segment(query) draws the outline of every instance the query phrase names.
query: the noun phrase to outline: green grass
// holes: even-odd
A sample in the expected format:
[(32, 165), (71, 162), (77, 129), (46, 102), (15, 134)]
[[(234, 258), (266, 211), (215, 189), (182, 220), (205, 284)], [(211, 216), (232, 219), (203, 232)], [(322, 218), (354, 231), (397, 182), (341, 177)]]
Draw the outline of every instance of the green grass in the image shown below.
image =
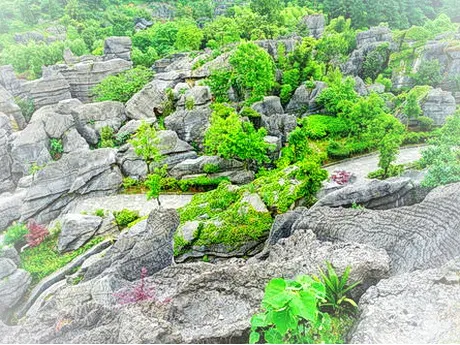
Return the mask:
[(47, 237), (38, 247), (28, 248), (21, 253), (20, 254), (21, 263), (20, 267), (30, 273), (32, 277), (32, 286), (35, 286), (39, 281), (55, 272), (66, 265), (78, 256), (84, 253), (97, 244), (103, 241), (103, 237), (96, 237), (80, 248), (72, 252), (60, 254), (57, 249), (57, 240), (58, 234)]

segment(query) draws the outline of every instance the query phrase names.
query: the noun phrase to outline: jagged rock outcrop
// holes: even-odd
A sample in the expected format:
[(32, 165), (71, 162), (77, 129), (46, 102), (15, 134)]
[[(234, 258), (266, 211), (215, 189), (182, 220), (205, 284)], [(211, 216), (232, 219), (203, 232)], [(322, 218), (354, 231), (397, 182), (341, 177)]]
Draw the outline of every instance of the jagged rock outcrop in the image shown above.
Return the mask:
[(130, 37), (122, 36), (124, 37), (119, 37), (113, 36), (115, 37), (110, 37), (105, 40), (104, 45), (104, 60), (111, 60), (117, 58), (119, 58), (127, 61), (131, 61), (131, 56), (132, 42)]
[(320, 39), (322, 36), (325, 29), (326, 24), (326, 20), (324, 15), (322, 14), (312, 14), (314, 15), (309, 15), (305, 16), (302, 20), (302, 24), (304, 24), (308, 30), (308, 33), (310, 37), (312, 37), (316, 39)]
[(204, 174), (205, 166), (211, 165), (216, 167), (219, 172), (225, 172), (239, 170), (243, 170), (243, 165), (241, 162), (234, 160), (228, 160), (221, 158), (217, 156), (201, 156), (194, 159), (188, 159), (178, 164), (172, 169), (171, 168), (170, 174), (176, 178), (180, 179), (188, 175)]
[(453, 115), (456, 109), (456, 102), (451, 92), (444, 91), (438, 88), (430, 90), (426, 97), (423, 101), (422, 106), (422, 111), (423, 115), (430, 118), (434, 120), (434, 124), (438, 126), (442, 126), (445, 122), (447, 117)]
[(66, 154), (59, 160), (49, 164), (35, 174), (33, 181), (27, 191), (21, 211), (22, 220), (34, 218), (40, 223), (47, 223), (57, 218), (66, 206), (80, 197), (89, 196), (105, 195), (113, 193), (118, 189), (122, 181), (122, 175), (116, 163), (116, 150), (110, 149), (100, 149), (92, 151), (79, 151)]
[(42, 77), (39, 79), (23, 83), (22, 88), (25, 93), (27, 98), (33, 101), (36, 110), (44, 106), (57, 104), (60, 101), (72, 98), (69, 84), (62, 74), (50, 68), (44, 67)]
[(20, 107), (16, 104), (14, 99), (12, 95), (0, 84), (0, 112), (8, 116), (10, 120), (11, 125), (17, 130), (23, 129), (26, 125), (26, 121), (21, 111)]
[[(12, 160), (10, 155), (9, 140), (9, 134), (7, 130), (9, 128), (9, 122), (7, 122), (5, 128), (0, 127), (0, 175), (0, 194), (7, 191), (14, 189), (15, 185), (13, 181), (12, 170)], [(8, 118), (0, 113), (0, 121), (4, 120), (8, 121)]]
[(185, 141), (192, 145), (201, 145), (203, 141), (206, 130), (210, 125), (211, 109), (207, 107), (190, 110), (178, 110), (165, 118), (165, 126), (167, 129), (175, 131), (180, 139)]
[(193, 105), (193, 107), (198, 107), (206, 105), (210, 103), (212, 98), (211, 89), (207, 86), (196, 86), (186, 91), (183, 95), (181, 95), (177, 103), (177, 107), (185, 108), (189, 105)]
[(19, 220), (21, 216), (21, 209), (22, 205), (25, 195), (25, 191), (21, 191), (13, 194), (7, 193), (0, 194), (0, 233), (6, 229), (10, 225), (15, 221)]
[(151, 213), (146, 221), (141, 222), (124, 233), (120, 235), (116, 243), (106, 252), (104, 257), (94, 265), (89, 268), (83, 279), (88, 280), (101, 275), (106, 276), (110, 274), (115, 274), (120, 277), (130, 281), (137, 280), (140, 275), (141, 269), (145, 267), (149, 270), (149, 274), (153, 274), (171, 265), (173, 261), (173, 235), (179, 224), (179, 216), (175, 210), (158, 208)]
[(371, 344), (382, 343), (415, 343), (428, 344), (455, 343), (460, 340), (460, 306), (458, 296), (460, 296), (460, 256), (440, 268), (428, 270), (421, 270), (392, 277), (381, 281), (375, 286), (371, 287), (362, 297), (359, 304), (360, 314), (359, 320), (351, 338), (351, 343), (367, 343)]
[(78, 214), (67, 214), (62, 217), (61, 222), (62, 229), (59, 235), (57, 247), (60, 253), (76, 250), (84, 245), (87, 241), (91, 239), (102, 224), (102, 217)]
[(4, 258), (0, 258), (0, 321), (5, 320), (10, 316), (11, 310), (21, 299), (25, 294), (31, 282), (31, 277), (29, 273), (21, 269), (18, 269), (15, 263), (10, 259)]
[(396, 177), (385, 180), (374, 180), (345, 186), (322, 197), (315, 205), (315, 207), (351, 207), (353, 204), (360, 205), (368, 209), (384, 210), (399, 207), (412, 205), (421, 202), (425, 197), (430, 189), (425, 189), (420, 186), (420, 182), (408, 177)]
[(15, 96), (20, 96), (22, 92), (22, 87), (21, 82), (16, 76), (12, 65), (3, 65), (5, 66), (0, 66), (0, 85), (4, 87), (12, 96), (17, 97)]
[(92, 89), (104, 79), (109, 76), (117, 74), (132, 68), (132, 62), (117, 58), (106, 61), (96, 61), (80, 62), (74, 65), (68, 65), (62, 64), (53, 66), (53, 68), (61, 73), (67, 81), (70, 86), (70, 91), (73, 98), (76, 98), (86, 103), (92, 101)]
[(281, 104), (281, 101), (279, 97), (275, 96), (267, 96), (261, 101), (257, 102), (252, 105), (252, 109), (263, 115), (270, 117), (270, 116), (282, 114), (284, 113), (284, 110)]
[(286, 113), (294, 113), (304, 115), (319, 113), (321, 112), (321, 106), (317, 104), (316, 100), (319, 95), (327, 86), (324, 82), (320, 82), (316, 81), (314, 89), (310, 89), (305, 85), (301, 85), (295, 92), (291, 99), (286, 108)]
[(293, 232), (302, 229), (309, 229), (316, 233), (319, 238), (365, 243), (387, 251), (391, 259), (391, 272), (400, 273), (421, 269), (437, 267), (460, 255), (460, 250), (458, 232), (460, 228), (460, 216), (457, 205), (460, 201), (460, 183), (437, 188), (429, 193), (423, 201), (416, 205), (382, 211), (372, 210), (336, 209), (325, 207), (316, 207), (304, 214), (293, 226)]
[[(119, 307), (115, 303), (114, 293), (125, 287), (124, 283), (112, 276), (106, 276), (88, 280), (91, 268), (87, 271), (84, 281), (75, 286), (62, 284), (49, 293), (46, 301), (19, 327), (3, 327), (0, 341), (25, 342), (96, 342), (103, 343), (126, 342), (226, 343), (247, 342), (251, 317), (259, 308), (266, 283), (273, 277), (282, 277), (292, 278), (300, 274), (317, 274), (318, 267), (330, 260), (339, 273), (348, 265), (352, 265), (351, 281), (361, 281), (364, 289), (386, 276), (388, 271), (388, 258), (385, 252), (365, 245), (320, 243), (310, 231), (296, 233), (288, 239), (284, 239), (272, 247), (267, 260), (261, 261), (254, 259), (249, 262), (242, 260), (233, 260), (214, 265), (206, 263), (179, 264), (162, 270), (146, 280), (145, 284), (155, 287), (156, 300)], [(355, 290), (357, 298), (362, 290)], [(110, 250), (100, 260), (105, 260)], [(138, 247), (143, 242), (136, 242)]]
[(280, 138), (282, 143), (286, 142), (289, 134), (297, 127), (297, 116), (290, 114), (279, 114), (281, 115), (267, 116), (261, 116), (261, 126), (267, 129), (267, 133), (271, 136), (274, 136)]
[(379, 26), (377, 27), (372, 27), (370, 30), (359, 32), (356, 37), (357, 48), (352, 53), (349, 59), (342, 67), (343, 73), (350, 75), (363, 77), (363, 67), (367, 57), (370, 53), (375, 51), (380, 47), (387, 45), (387, 49), (379, 49), (379, 54), (373, 57), (379, 59), (382, 65), (386, 62), (389, 57), (390, 51), (395, 49), (390, 28), (383, 26)]

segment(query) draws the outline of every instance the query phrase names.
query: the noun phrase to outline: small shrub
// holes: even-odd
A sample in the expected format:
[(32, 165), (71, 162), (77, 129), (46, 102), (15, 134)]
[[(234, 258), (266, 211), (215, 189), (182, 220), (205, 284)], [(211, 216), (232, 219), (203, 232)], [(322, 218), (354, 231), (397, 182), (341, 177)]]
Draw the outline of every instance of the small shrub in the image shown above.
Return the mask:
[(178, 181), (178, 185), (181, 190), (185, 192), (188, 191), (193, 188), (206, 187), (210, 187), (214, 188), (216, 187), (221, 183), (225, 181), (227, 182), (229, 181), (228, 177), (224, 177), (210, 178), (203, 176), (191, 179), (187, 179)]
[(435, 87), (437, 87), (442, 80), (443, 80), (443, 76), (441, 72), (441, 66), (439, 60), (423, 60), (419, 68), (418, 72), (411, 76), (415, 81), (417, 85), (429, 85)]
[(5, 245), (20, 245), (21, 243), (25, 243), (25, 236), (28, 232), (28, 229), (24, 224), (20, 223), (16, 223), (12, 225), (6, 230), (6, 231), (4, 235), (4, 239), (3, 241)]
[(34, 220), (30, 220), (27, 225), (28, 232), (25, 236), (28, 246), (32, 248), (37, 246), (41, 244), (49, 234), (49, 231), (44, 226), (39, 224), (35, 221)]
[(101, 129), (101, 130), (100, 134), (101, 138), (99, 145), (100, 148), (111, 148), (115, 147), (114, 136), (114, 131), (110, 126), (106, 126)]
[(138, 211), (129, 210), (127, 209), (122, 209), (124, 210), (112, 212), (115, 218), (116, 223), (120, 229), (124, 229), (125, 228), (131, 223), (139, 218), (140, 218), (139, 213)]
[(140, 181), (131, 177), (125, 177), (124, 179), (123, 177), (122, 185), (124, 189), (127, 189), (132, 187), (139, 186), (140, 185)]
[[(119, 304), (125, 305), (127, 304), (138, 303), (144, 301), (152, 301), (159, 302), (156, 296), (154, 287), (147, 286), (145, 279), (148, 273), (147, 269), (144, 266), (141, 270), (140, 280), (134, 285), (130, 289), (126, 289), (120, 292), (114, 294)], [(160, 302), (162, 304), (169, 303), (169, 298)]]
[(419, 116), (417, 119), (421, 129), (425, 131), (429, 131), (433, 128), (434, 124), (434, 120), (431, 118), (424, 116)]
[(154, 173), (155, 174), (150, 174), (147, 178), (144, 183), (148, 190), (147, 195), (147, 200), (154, 199), (156, 199), (160, 206), (160, 202), (159, 198), (161, 191), (161, 182), (162, 178), (160, 174)]
[(331, 141), (328, 146), (327, 148), (327, 152), (328, 156), (329, 157), (333, 159), (342, 159), (350, 157), (351, 154), (349, 149), (341, 143), (336, 141)]
[(348, 285), (348, 279), (351, 271), (351, 267), (347, 266), (343, 274), (339, 277), (334, 268), (330, 262), (326, 262), (327, 271), (325, 272), (320, 269), (320, 279), (317, 278), (318, 281), (322, 281), (325, 287), (325, 296), (326, 302), (321, 304), (322, 307), (330, 308), (336, 313), (350, 306), (357, 309), (357, 305), (353, 299), (349, 296), (349, 292), (361, 283), (356, 281), (354, 284)]
[(35, 111), (35, 106), (33, 101), (34, 100), (26, 98), (24, 99), (17, 97), (15, 99), (16, 104), (20, 107), (22, 113), (26, 121), (29, 122), (32, 116)]
[(195, 101), (193, 97), (187, 97), (185, 101), (185, 108), (188, 110), (193, 110), (195, 106)]
[(97, 209), (94, 213), (95, 216), (101, 217), (101, 218), (105, 216), (105, 210), (103, 209)]
[(203, 168), (203, 172), (207, 173), (208, 174), (218, 173), (220, 171), (220, 167), (218, 165), (210, 163), (206, 163), (208, 164), (204, 164)]
[(323, 283), (315, 280), (309, 276), (300, 276), (293, 280), (287, 280), (280, 278), (273, 279), (267, 284), (264, 297), (262, 301), (262, 306), (263, 312), (255, 315), (251, 318), (251, 331), (249, 343), (254, 344), (261, 341), (263, 342), (276, 344), (287, 343), (299, 344), (318, 343), (335, 343), (334, 339), (330, 339), (331, 321), (330, 316), (326, 313), (321, 312), (320, 307), (324, 300), (326, 292), (326, 289)]
[(352, 173), (342, 170), (340, 171), (338, 171), (334, 172), (331, 176), (331, 180), (340, 185), (343, 185), (349, 183)]
[(392, 177), (399, 176), (404, 170), (404, 165), (395, 165), (391, 164), (388, 168), (387, 173), (382, 169), (379, 169), (375, 171), (368, 174), (368, 178), (373, 179), (378, 179), (383, 180)]
[(255, 110), (247, 106), (244, 106), (240, 112), (240, 116), (243, 117), (247, 117), (250, 119), (256, 118), (260, 118), (261, 116), (261, 114)]
[(54, 160), (55, 160), (59, 159), (62, 155), (64, 151), (62, 140), (54, 138), (50, 139), (50, 154)]

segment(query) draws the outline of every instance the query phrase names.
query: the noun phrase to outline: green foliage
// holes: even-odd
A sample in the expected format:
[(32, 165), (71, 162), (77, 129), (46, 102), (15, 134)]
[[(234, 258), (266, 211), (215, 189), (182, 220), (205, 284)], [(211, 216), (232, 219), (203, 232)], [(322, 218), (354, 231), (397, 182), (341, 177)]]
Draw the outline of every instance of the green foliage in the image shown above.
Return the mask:
[(385, 86), (385, 91), (388, 92), (392, 89), (392, 83), (391, 79), (383, 77), (382, 73), (381, 75), (380, 73), (377, 78), (375, 80), (376, 83), (379, 83)]
[(96, 211), (95, 209), (94, 215), (102, 218), (103, 217), (105, 216), (105, 210), (103, 209), (97, 209)]
[(122, 185), (124, 189), (126, 189), (137, 186), (140, 184), (140, 181), (131, 177), (124, 177), (123, 180)]
[(230, 57), (229, 61), (233, 68), (232, 83), (235, 87), (238, 93), (250, 104), (260, 100), (274, 87), (275, 81), (275, 71), (273, 59), (265, 50), (252, 43), (241, 43)]
[(317, 54), (317, 58), (321, 61), (326, 62), (330, 62), (335, 65), (339, 63), (344, 62), (356, 45), (355, 41), (356, 33), (351, 27), (351, 20), (341, 16), (331, 20), (317, 46), (318, 49)]
[(19, 223), (14, 223), (14, 224), (7, 228), (7, 229), (4, 234), (3, 244), (7, 245), (16, 245), (25, 244), (25, 236), (28, 232), (28, 230), (25, 224)]
[(214, 164), (210, 163), (206, 163), (208, 164), (204, 164), (203, 168), (203, 172), (207, 173), (208, 174), (218, 173), (220, 170), (220, 169), (219, 165)]
[(434, 187), (460, 181), (460, 111), (457, 111), (453, 116), (448, 118), (445, 125), (441, 128), (438, 134), (429, 142), (430, 146), (422, 152), (422, 158), (419, 164), (424, 168), (428, 168), (428, 173), (422, 184), (428, 187)]
[(193, 110), (195, 106), (195, 101), (193, 97), (187, 97), (185, 101), (185, 106), (186, 110)]
[(412, 77), (417, 85), (429, 85), (435, 87), (437, 87), (442, 80), (443, 80), (443, 76), (441, 72), (441, 68), (439, 60), (423, 60), (417, 72), (418, 73), (413, 74)]
[(118, 225), (119, 229), (123, 229), (125, 228), (131, 223), (139, 218), (140, 218), (139, 213), (140, 212), (132, 210), (126, 209), (122, 209), (124, 210), (112, 212), (115, 218), (116, 224)]
[(115, 76), (110, 76), (105, 79), (93, 89), (95, 100), (99, 102), (109, 100), (114, 101), (118, 101), (126, 103), (133, 95), (139, 91), (152, 79), (153, 75), (152, 71), (142, 66), (139, 66), (135, 68), (121, 73)]
[(216, 102), (223, 103), (229, 101), (229, 90), (232, 84), (232, 74), (230, 71), (222, 69), (217, 69), (212, 72), (208, 79), (206, 79), (206, 83), (210, 88)]
[(78, 256), (84, 253), (103, 240), (101, 237), (94, 238), (80, 248), (74, 251), (61, 254), (57, 251), (56, 243), (58, 234), (49, 236), (39, 245), (35, 247), (27, 249), (20, 253), (21, 262), (20, 267), (30, 273), (32, 277), (32, 285), (36, 285), (39, 281), (55, 272), (66, 265)]
[(22, 113), (26, 121), (29, 122), (32, 116), (35, 111), (35, 105), (33, 101), (33, 100), (26, 98), (22, 98), (16, 97), (15, 100), (16, 104), (20, 107)]
[(362, 75), (364, 79), (369, 78), (374, 81), (380, 73), (384, 71), (387, 66), (390, 54), (389, 44), (385, 43), (377, 47), (377, 48), (366, 55), (363, 65), (363, 71)]
[(419, 116), (417, 119), (418, 122), (420, 127), (423, 131), (429, 131), (433, 128), (434, 124), (434, 120), (431, 118), (424, 116)]
[(204, 29), (204, 33), (207, 43), (208, 47), (213, 48), (218, 48), (230, 43), (236, 42), (240, 41), (241, 37), (241, 30), (236, 22), (232, 19), (227, 17), (221, 16), (212, 21), (205, 24)]
[(55, 160), (59, 159), (63, 153), (64, 151), (63, 145), (61, 139), (52, 138), (51, 140), (50, 138), (50, 154), (53, 158)]
[(264, 141), (264, 138), (267, 134), (266, 130), (262, 128), (256, 131), (252, 123), (242, 121), (234, 109), (221, 104), (215, 104), (213, 113), (211, 117), (211, 125), (205, 135), (204, 144), (206, 152), (210, 154), (216, 154), (225, 159), (238, 159), (244, 162), (247, 169), (251, 163), (259, 164), (270, 161), (267, 154), (271, 146)]
[(375, 171), (369, 173), (367, 177), (371, 179), (376, 179), (383, 180), (392, 177), (400, 176), (404, 171), (404, 165), (398, 165), (390, 164), (390, 165), (386, 171), (383, 169), (379, 169)]
[(338, 275), (330, 262), (326, 262), (327, 271), (325, 272), (320, 268), (320, 279), (315, 279), (324, 283), (325, 289), (325, 298), (326, 302), (321, 304), (321, 306), (330, 308), (336, 313), (341, 311), (350, 306), (357, 309), (357, 305), (353, 299), (349, 297), (349, 292), (359, 285), (361, 282), (356, 282), (350, 285), (348, 283), (349, 276), (352, 268), (348, 265), (341, 276)]
[(262, 342), (278, 344), (285, 343), (302, 344), (325, 343), (333, 343), (338, 340), (330, 338), (331, 332), (331, 317), (326, 313), (321, 312), (320, 307), (325, 298), (326, 290), (324, 284), (315, 280), (309, 276), (300, 276), (293, 280), (287, 280), (280, 278), (273, 279), (267, 284), (262, 302), (263, 313), (255, 314), (251, 319), (251, 332), (249, 342), (252, 344)]
[(147, 166), (148, 174), (150, 174), (151, 170), (151, 164), (160, 162), (163, 160), (159, 146), (159, 139), (156, 131), (154, 127), (147, 123), (148, 122), (143, 121), (141, 125), (138, 129), (136, 133), (129, 142), (133, 147), (136, 154), (146, 162)]
[(115, 147), (115, 143), (113, 139), (114, 137), (114, 133), (113, 129), (109, 126), (106, 126), (101, 129), (100, 137), (101, 136), (99, 147), (102, 148), (111, 148)]
[(161, 189), (161, 179), (162, 179), (161, 175), (160, 175), (156, 173), (148, 175), (148, 176), (144, 183), (148, 190), (147, 195), (147, 200), (149, 200), (154, 198), (158, 200), (160, 195)]
[(404, 106), (404, 113), (407, 117), (409, 119), (417, 118), (422, 114), (422, 110), (417, 97), (416, 93), (412, 92), (408, 94), (405, 105)]
[(186, 179), (177, 181), (177, 185), (180, 190), (184, 192), (199, 188), (206, 187), (216, 188), (218, 186), (223, 182), (229, 182), (229, 178), (224, 176), (220, 177), (211, 178), (204, 176), (194, 178), (190, 179)]
[(341, 118), (319, 115), (314, 115), (303, 118), (300, 123), (305, 131), (307, 137), (314, 140), (329, 137), (329, 138), (340, 137), (346, 136), (349, 132), (348, 122)]
[(177, 34), (175, 44), (176, 49), (180, 51), (185, 51), (198, 50), (200, 47), (204, 37), (203, 31), (196, 26), (195, 24), (191, 23), (185, 23), (182, 25), (180, 25)]

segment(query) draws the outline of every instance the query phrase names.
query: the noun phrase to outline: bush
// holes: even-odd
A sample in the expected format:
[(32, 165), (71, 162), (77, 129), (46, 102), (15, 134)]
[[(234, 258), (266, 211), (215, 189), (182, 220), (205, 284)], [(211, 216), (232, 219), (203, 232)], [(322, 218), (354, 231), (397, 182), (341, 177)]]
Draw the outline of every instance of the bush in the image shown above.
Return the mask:
[(5, 231), (4, 235), (4, 239), (3, 241), (5, 245), (18, 245), (25, 244), (25, 236), (28, 232), (28, 228), (23, 224), (21, 223), (17, 223), (12, 225)]
[(438, 60), (423, 60), (417, 73), (413, 74), (412, 77), (417, 85), (429, 85), (435, 87), (437, 87), (442, 80), (443, 80), (443, 76), (441, 72), (441, 66)]
[(26, 121), (29, 122), (32, 116), (35, 111), (35, 105), (33, 101), (33, 100), (26, 98), (24, 99), (17, 97), (15, 99), (16, 104), (20, 107), (22, 113)]
[(421, 129), (425, 131), (429, 131), (433, 128), (434, 124), (434, 120), (431, 118), (424, 116), (419, 116), (417, 119)]
[(99, 145), (100, 148), (111, 148), (115, 147), (115, 143), (113, 139), (114, 137), (114, 131), (110, 126), (106, 126), (101, 129), (101, 134), (100, 132), (101, 139)]
[(348, 147), (341, 143), (336, 141), (330, 141), (327, 147), (327, 156), (333, 159), (344, 159), (350, 157), (351, 153)]
[(187, 97), (185, 101), (185, 106), (186, 110), (193, 110), (195, 106), (195, 101), (193, 97)]
[(331, 339), (331, 317), (326, 313), (321, 312), (320, 307), (324, 300), (326, 293), (326, 288), (324, 284), (308, 276), (300, 276), (293, 280), (287, 280), (280, 278), (273, 279), (267, 284), (264, 297), (262, 301), (262, 306), (263, 312), (255, 315), (251, 318), (251, 332), (249, 342), (253, 344), (260, 342), (278, 344), (286, 343), (301, 344), (324, 343), (336, 343), (337, 339)]
[(114, 76), (110, 76), (105, 79), (92, 90), (96, 101), (100, 102), (103, 101), (119, 101), (125, 103), (136, 93), (140, 91), (153, 77), (153, 72), (149, 69), (142, 66), (138, 66), (133, 69), (126, 71)]
[(210, 163), (206, 163), (208, 164), (204, 164), (203, 168), (203, 172), (207, 173), (208, 174), (212, 174), (217, 173), (221, 170), (220, 169), (219, 165), (214, 164)]
[(97, 209), (94, 213), (94, 215), (102, 218), (105, 216), (105, 213), (104, 209)]
[(138, 186), (140, 183), (140, 181), (131, 177), (125, 177), (124, 179), (123, 177), (122, 185), (124, 189), (129, 189), (127, 188)]
[(206, 187), (210, 187), (213, 189), (220, 185), (220, 183), (224, 182), (229, 182), (229, 181), (228, 177), (209, 178), (205, 176), (202, 176), (191, 179), (180, 180), (176, 182), (181, 190), (185, 192), (190, 190), (194, 188)]
[(45, 226), (39, 224), (35, 221), (34, 220), (30, 220), (27, 225), (28, 232), (25, 236), (25, 238), (27, 242), (27, 244), (30, 248), (35, 247), (41, 244), (49, 234), (48, 228), (47, 230)]
[(62, 155), (64, 151), (62, 140), (53, 138), (51, 139), (50, 140), (50, 154), (54, 160), (55, 160), (59, 159)]
[(329, 116), (317, 115), (313, 115), (305, 118), (301, 121), (302, 126), (304, 127), (307, 134), (308, 138), (317, 140), (325, 137), (329, 137), (333, 138), (346, 136), (349, 132), (349, 125), (344, 119)]
[(139, 212), (126, 209), (122, 209), (124, 210), (112, 212), (115, 218), (116, 223), (120, 229), (124, 229), (125, 228), (132, 222), (140, 218)]
[(383, 180), (391, 177), (400, 176), (404, 170), (404, 165), (396, 165), (390, 164), (387, 169), (386, 171), (382, 169), (379, 169), (375, 171), (368, 174), (368, 178), (372, 179), (376, 179)]

